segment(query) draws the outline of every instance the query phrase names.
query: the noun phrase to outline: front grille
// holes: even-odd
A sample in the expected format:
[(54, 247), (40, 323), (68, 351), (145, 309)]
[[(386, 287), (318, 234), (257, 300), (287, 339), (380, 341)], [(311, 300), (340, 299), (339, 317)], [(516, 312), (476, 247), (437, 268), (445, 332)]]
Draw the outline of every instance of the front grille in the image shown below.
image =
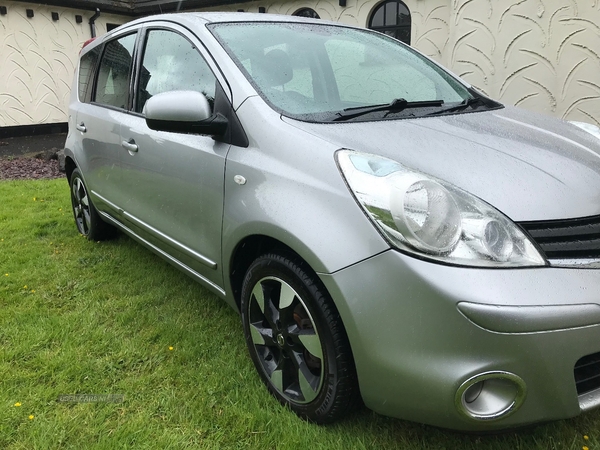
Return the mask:
[(600, 216), (582, 218), (546, 221), (522, 222), (518, 224), (527, 232), (543, 251), (549, 260), (600, 260)]
[(588, 355), (579, 359), (575, 365), (574, 374), (578, 396), (594, 390), (600, 387), (600, 353), (596, 353), (594, 354)]

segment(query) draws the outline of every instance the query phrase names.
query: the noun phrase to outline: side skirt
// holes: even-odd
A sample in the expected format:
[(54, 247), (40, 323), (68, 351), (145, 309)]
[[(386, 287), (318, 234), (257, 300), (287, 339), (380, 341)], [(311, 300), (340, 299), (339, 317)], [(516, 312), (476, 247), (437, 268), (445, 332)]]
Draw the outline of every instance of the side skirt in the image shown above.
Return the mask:
[(105, 220), (118, 228), (153, 252), (167, 261), (200, 283), (206, 286), (213, 292), (223, 298), (226, 298), (226, 291), (221, 287), (200, 274), (188, 266), (154, 245), (108, 214), (104, 212), (98, 211), (98, 212)]

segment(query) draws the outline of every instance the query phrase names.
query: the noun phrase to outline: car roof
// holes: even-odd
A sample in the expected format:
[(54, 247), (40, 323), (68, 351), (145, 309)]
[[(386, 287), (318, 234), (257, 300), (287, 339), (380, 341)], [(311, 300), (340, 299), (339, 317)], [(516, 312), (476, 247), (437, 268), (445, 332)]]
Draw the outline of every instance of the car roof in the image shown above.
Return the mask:
[(172, 13), (155, 15), (142, 18), (129, 22), (124, 26), (131, 26), (139, 24), (157, 21), (166, 21), (190, 25), (193, 23), (197, 26), (199, 21), (204, 24), (213, 23), (254, 22), (271, 22), (294, 23), (303, 23), (324, 24), (340, 26), (348, 26), (336, 22), (317, 19), (294, 16), (279, 14), (253, 13), (239, 12), (185, 12), (183, 13)]
[(116, 29), (101, 36), (83, 47), (79, 56), (81, 56), (108, 39), (115, 34), (119, 34), (121, 30), (131, 28), (148, 23), (162, 21), (176, 23), (189, 27), (214, 23), (270, 22), (289, 23), (300, 23), (320, 25), (328, 25), (341, 26), (355, 28), (351, 26), (332, 21), (279, 14), (254, 13), (240, 12), (185, 12), (181, 13), (168, 13), (149, 16), (133, 20), (124, 24)]
[(263, 22), (267, 21), (270, 22), (274, 21), (279, 22), (296, 22), (305, 23), (309, 22), (316, 23), (332, 23), (339, 24), (336, 22), (331, 22), (318, 19), (279, 14), (254, 13), (244, 12), (199, 12), (195, 13), (179, 13), (174, 15), (189, 15), (202, 19), (209, 23), (224, 22)]

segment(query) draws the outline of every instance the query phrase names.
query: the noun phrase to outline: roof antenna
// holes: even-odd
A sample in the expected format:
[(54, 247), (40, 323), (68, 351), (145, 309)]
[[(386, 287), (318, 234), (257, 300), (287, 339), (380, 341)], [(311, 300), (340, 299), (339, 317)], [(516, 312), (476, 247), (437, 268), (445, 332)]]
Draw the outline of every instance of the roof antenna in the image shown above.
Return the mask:
[(183, 0), (179, 0), (176, 10), (177, 11), (179, 11), (181, 7), (182, 1), (183, 3)]

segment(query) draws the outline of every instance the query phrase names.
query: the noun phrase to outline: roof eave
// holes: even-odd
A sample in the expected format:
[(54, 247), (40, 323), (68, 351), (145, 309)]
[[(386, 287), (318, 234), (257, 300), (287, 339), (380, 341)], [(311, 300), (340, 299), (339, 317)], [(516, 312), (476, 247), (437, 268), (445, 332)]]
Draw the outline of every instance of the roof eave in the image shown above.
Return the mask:
[[(98, 8), (102, 12), (120, 14), (130, 16), (140, 16), (160, 13), (180, 11), (224, 5), (248, 2), (252, 0), (184, 0), (182, 1), (176, 0), (72, 0), (46, 0), (42, 3), (46, 5), (59, 6), (94, 11)], [(16, 0), (25, 3), (35, 3), (39, 4), (42, 2), (30, 0)]]

